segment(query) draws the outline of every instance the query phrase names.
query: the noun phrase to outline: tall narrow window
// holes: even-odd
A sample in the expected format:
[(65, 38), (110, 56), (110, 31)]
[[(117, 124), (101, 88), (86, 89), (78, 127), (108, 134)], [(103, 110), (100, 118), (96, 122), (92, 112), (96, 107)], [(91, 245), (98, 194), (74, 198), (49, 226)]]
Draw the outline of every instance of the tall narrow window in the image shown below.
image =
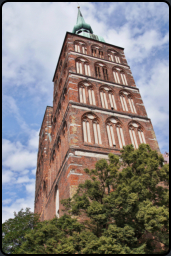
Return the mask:
[(114, 96), (112, 92), (109, 92), (109, 97), (111, 108), (112, 109), (117, 109)]
[(138, 132), (140, 143), (145, 143), (146, 145), (146, 142), (143, 131), (140, 129), (138, 129)]
[(90, 69), (89, 64), (85, 63), (87, 64), (84, 64), (85, 70), (85, 75), (90, 76), (91, 76), (90, 71)]
[(76, 52), (80, 52), (80, 46), (76, 44), (75, 45), (75, 50)]
[(59, 219), (59, 190), (57, 186), (56, 191), (56, 215)]
[(104, 57), (103, 56), (103, 52), (99, 50), (99, 57), (103, 59)]
[(126, 101), (124, 96), (122, 95), (120, 95), (121, 104), (123, 109), (123, 111), (128, 111), (128, 109)]
[(122, 147), (125, 146), (125, 143), (123, 134), (122, 127), (119, 125), (116, 126), (116, 127), (118, 139), (120, 148), (124, 148)]
[(105, 91), (100, 91), (100, 95), (101, 99), (102, 107), (108, 109), (108, 106), (107, 99)]
[(113, 72), (115, 82), (120, 84), (120, 80), (119, 77), (118, 72), (114, 71)]
[(96, 105), (94, 92), (92, 88), (90, 88), (88, 89), (89, 99), (89, 103), (92, 105)]
[(82, 70), (82, 63), (80, 62), (76, 62), (76, 67), (77, 73), (83, 74), (81, 73), (83, 73)]
[(96, 53), (96, 49), (92, 49), (92, 56), (97, 57)]
[(101, 77), (100, 71), (100, 67), (99, 66), (95, 66), (95, 69), (96, 77), (99, 78)]
[(133, 143), (134, 148), (138, 148), (138, 145), (135, 133), (135, 130), (131, 127), (130, 126), (129, 130), (131, 141), (132, 145)]
[(122, 82), (124, 85), (128, 85), (125, 74), (121, 73)]
[(107, 124), (107, 129), (108, 139), (110, 147), (116, 146), (114, 135), (113, 126), (111, 124)]
[(87, 54), (87, 48), (84, 46), (82, 46), (82, 50), (83, 54)]
[(133, 99), (129, 96), (128, 99), (130, 107), (132, 113), (137, 113), (134, 105)]
[(95, 144), (102, 144), (100, 131), (100, 127), (98, 123), (97, 122), (93, 122), (93, 126), (94, 134)]
[(115, 59), (117, 63), (120, 63), (120, 58), (116, 56), (115, 55)]
[(80, 101), (82, 103), (86, 103), (86, 99), (85, 88), (83, 87), (79, 87), (79, 91)]
[(107, 68), (103, 68), (104, 80), (108, 81), (106, 80), (108, 80)]
[(88, 142), (91, 143), (90, 128), (89, 121), (87, 120), (83, 120), (83, 130), (84, 142)]

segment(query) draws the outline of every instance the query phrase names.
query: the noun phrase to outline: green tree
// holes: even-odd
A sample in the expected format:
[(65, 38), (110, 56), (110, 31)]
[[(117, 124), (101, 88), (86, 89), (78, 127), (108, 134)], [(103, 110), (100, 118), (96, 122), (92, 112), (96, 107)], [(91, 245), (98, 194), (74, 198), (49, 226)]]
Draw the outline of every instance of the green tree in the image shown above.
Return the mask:
[(157, 250), (163, 252), (168, 250), (169, 243), (168, 239), (169, 212), (168, 214), (169, 200), (169, 193), (168, 189), (169, 175), (169, 164), (163, 165), (164, 158), (148, 146), (150, 145), (142, 144), (135, 150), (132, 145), (125, 146), (120, 157), (109, 153), (109, 162), (103, 159), (98, 161), (93, 170), (85, 169), (92, 179), (86, 180), (84, 184), (80, 184), (78, 189), (72, 200), (70, 198), (62, 201), (68, 212), (73, 215), (88, 217), (89, 220), (84, 221), (84, 225), (95, 234), (98, 239), (89, 243), (82, 251), (84, 253), (152, 253)]
[(14, 216), (15, 216), (13, 219), (11, 218), (3, 223), (2, 226), (2, 251), (5, 253), (10, 254), (15, 252), (22, 244), (26, 239), (24, 237), (28, 231), (33, 229), (35, 225), (39, 222), (39, 215), (37, 214), (32, 213), (29, 208), (26, 208), (26, 210), (21, 209), (18, 213), (14, 212)]
[[(37, 221), (29, 227), (29, 219), (21, 224), (22, 212), (13, 220), (9, 220), (3, 228), (3, 247), (8, 253), (25, 254), (90, 254), (94, 253), (101, 254), (137, 254), (166, 253), (169, 247), (169, 220), (169, 216), (168, 212), (169, 204), (169, 194), (168, 190), (169, 174), (169, 165), (163, 165), (164, 158), (148, 146), (150, 145), (142, 144), (135, 150), (132, 145), (125, 146), (121, 153), (120, 157), (109, 153), (109, 161), (103, 159), (98, 161), (94, 170), (84, 169), (90, 175), (90, 179), (79, 185), (77, 192), (72, 198), (62, 200), (66, 212), (62, 217), (42, 222)], [(18, 233), (17, 225), (20, 228)]]

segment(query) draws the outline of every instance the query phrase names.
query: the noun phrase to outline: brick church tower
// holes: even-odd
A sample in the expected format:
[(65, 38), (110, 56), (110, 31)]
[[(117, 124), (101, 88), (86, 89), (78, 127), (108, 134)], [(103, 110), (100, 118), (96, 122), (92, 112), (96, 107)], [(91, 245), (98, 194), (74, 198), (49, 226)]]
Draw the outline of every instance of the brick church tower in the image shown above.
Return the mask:
[(35, 191), (35, 212), (41, 213), (41, 220), (52, 219), (55, 215), (62, 216), (62, 206), (60, 203), (60, 199), (71, 197), (76, 191), (78, 184), (89, 178), (88, 175), (84, 172), (84, 168), (94, 168), (96, 162), (100, 159), (108, 159), (108, 154), (113, 153), (120, 156), (120, 150), (125, 145), (132, 143), (135, 149), (142, 143), (148, 143), (153, 150), (160, 152), (151, 121), (148, 117), (138, 88), (136, 86), (131, 71), (124, 54), (124, 48), (106, 43), (102, 37), (93, 34), (91, 26), (85, 22), (79, 7), (78, 10), (77, 22), (72, 32), (66, 33), (56, 68), (53, 79), (54, 84), (53, 99), (53, 107), (47, 106), (40, 131), (39, 138), (39, 149), (37, 159), (36, 184)]

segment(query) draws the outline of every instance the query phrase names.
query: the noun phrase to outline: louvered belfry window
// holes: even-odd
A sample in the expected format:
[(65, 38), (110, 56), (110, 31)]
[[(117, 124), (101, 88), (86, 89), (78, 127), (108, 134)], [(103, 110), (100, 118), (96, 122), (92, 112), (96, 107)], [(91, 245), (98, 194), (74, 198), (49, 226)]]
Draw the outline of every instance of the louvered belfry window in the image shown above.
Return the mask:
[(99, 78), (101, 77), (100, 71), (100, 67), (99, 66), (95, 66), (95, 69), (96, 77)]
[(96, 49), (93, 48), (92, 51), (92, 56), (97, 57), (96, 53)]
[(103, 59), (104, 57), (103, 56), (103, 52), (99, 50), (99, 57)]
[(105, 68), (103, 67), (104, 80), (107, 81), (108, 81), (108, 77), (107, 68)]

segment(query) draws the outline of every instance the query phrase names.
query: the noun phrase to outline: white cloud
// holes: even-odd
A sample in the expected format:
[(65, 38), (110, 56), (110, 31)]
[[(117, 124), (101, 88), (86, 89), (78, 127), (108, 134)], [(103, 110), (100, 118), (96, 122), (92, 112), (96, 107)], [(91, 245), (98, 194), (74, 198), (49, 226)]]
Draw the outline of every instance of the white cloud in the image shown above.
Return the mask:
[(34, 201), (33, 196), (29, 196), (26, 198), (20, 198), (16, 200), (13, 200), (11, 205), (9, 206), (3, 206), (2, 211), (2, 223), (9, 219), (10, 218), (14, 218), (14, 212), (18, 212), (19, 211), (23, 208), (25, 210), (26, 208), (30, 208), (30, 209), (33, 213), (34, 209)]
[[(15, 192), (9, 192), (8, 196), (13, 198), (13, 194), (18, 197), (17, 190), (17, 186), (23, 185), (23, 187), (30, 196), (25, 198), (12, 199), (12, 204), (8, 206), (3, 207), (3, 220), (13, 217), (13, 212), (29, 206), (33, 209), (35, 182), (30, 176), (36, 174), (37, 151), (38, 147), (39, 131), (29, 128), (34, 124), (36, 128), (35, 119), (26, 119), (24, 115), (35, 116), (35, 112), (38, 113), (43, 105), (52, 105), (53, 89), (52, 80), (66, 31), (71, 31), (76, 23), (77, 13), (77, 3), (67, 2), (61, 2), (57, 3), (49, 2), (28, 2), (16, 3), (8, 2), (3, 5), (2, 14), (3, 40), (3, 113), (6, 117), (11, 114), (15, 117), (21, 129), (25, 134), (25, 144), (21, 143), (20, 138), (15, 141), (3, 137), (3, 143), (2, 147), (3, 153), (3, 166), (2, 181), (5, 186), (10, 184), (15, 186)], [(90, 24), (95, 34), (104, 37), (107, 43), (117, 45), (125, 48), (126, 57), (131, 68), (135, 67), (133, 75), (136, 76), (136, 85), (140, 90), (148, 115), (151, 119), (155, 129), (161, 131), (156, 134), (161, 149), (167, 147), (168, 125), (168, 65), (166, 56), (162, 54), (162, 57), (157, 56), (163, 49), (167, 49), (168, 39), (168, 8), (166, 3), (143, 3), (139, 2), (135, 3), (128, 2), (110, 3), (106, 2), (98, 3), (86, 2), (81, 4), (81, 11), (86, 22)], [(36, 111), (30, 115), (24, 104), (24, 100), (30, 98), (29, 104)], [(10, 203), (10, 198), (4, 199), (4, 204)], [(149, 59), (153, 61), (149, 68)], [(11, 129), (13, 129), (13, 123), (11, 123)]]
[(2, 200), (3, 205), (7, 205), (7, 204), (11, 203), (12, 199), (11, 198), (7, 198), (9, 199)]

